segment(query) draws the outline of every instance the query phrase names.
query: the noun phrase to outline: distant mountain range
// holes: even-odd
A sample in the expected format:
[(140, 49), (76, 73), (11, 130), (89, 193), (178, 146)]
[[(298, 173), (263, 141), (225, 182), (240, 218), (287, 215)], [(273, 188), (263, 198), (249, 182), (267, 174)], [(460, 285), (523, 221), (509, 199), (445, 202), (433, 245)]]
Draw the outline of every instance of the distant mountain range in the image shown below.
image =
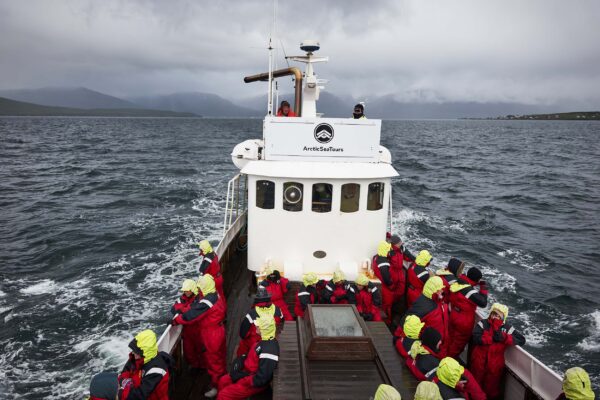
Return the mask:
[[(215, 94), (196, 92), (179, 93), (123, 99), (85, 88), (44, 88), (40, 89), (5, 90), (0, 91), (0, 97), (30, 103), (41, 106), (75, 108), (80, 111), (56, 110), (45, 110), (53, 115), (61, 111), (67, 115), (97, 115), (98, 111), (106, 115), (123, 115), (123, 112), (113, 110), (127, 110), (130, 115), (137, 110), (141, 111), (156, 110), (146, 114), (151, 115), (162, 112), (192, 113), (187, 115), (191, 115), (207, 117), (260, 118), (265, 115), (266, 103), (266, 95), (239, 100), (235, 103)], [(367, 97), (365, 108), (366, 117), (388, 119), (443, 119), (466, 118), (484, 118), (513, 115), (553, 113), (561, 111), (557, 106), (545, 106), (514, 103), (442, 102), (403, 102), (396, 100), (393, 95)], [(319, 97), (318, 111), (328, 117), (351, 117), (353, 106), (358, 102), (357, 98), (338, 96), (324, 90)], [(279, 94), (279, 101), (286, 99), (293, 105), (293, 94)], [(0, 115), (7, 115), (8, 106), (6, 102), (0, 108)], [(44, 109), (36, 107), (34, 115), (42, 115)], [(35, 110), (30, 105), (28, 110)], [(80, 110), (94, 110), (88, 112)]]
[(62, 107), (55, 107), (17, 101), (0, 97), (0, 116), (92, 116), (115, 117), (196, 117), (197, 115), (190, 113), (185, 113), (168, 111), (144, 109), (129, 109), (125, 108), (117, 109), (89, 109)]

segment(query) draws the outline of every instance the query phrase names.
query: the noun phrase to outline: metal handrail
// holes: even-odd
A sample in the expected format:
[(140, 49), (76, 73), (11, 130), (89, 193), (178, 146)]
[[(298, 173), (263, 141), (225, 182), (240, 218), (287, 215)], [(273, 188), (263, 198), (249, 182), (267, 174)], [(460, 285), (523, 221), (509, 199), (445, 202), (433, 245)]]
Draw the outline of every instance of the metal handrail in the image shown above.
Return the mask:
[[(238, 174), (228, 181), (226, 201), (223, 226), (223, 234), (225, 234), (237, 218), (246, 211), (246, 184), (245, 175)], [(240, 185), (243, 181), (243, 187)]]

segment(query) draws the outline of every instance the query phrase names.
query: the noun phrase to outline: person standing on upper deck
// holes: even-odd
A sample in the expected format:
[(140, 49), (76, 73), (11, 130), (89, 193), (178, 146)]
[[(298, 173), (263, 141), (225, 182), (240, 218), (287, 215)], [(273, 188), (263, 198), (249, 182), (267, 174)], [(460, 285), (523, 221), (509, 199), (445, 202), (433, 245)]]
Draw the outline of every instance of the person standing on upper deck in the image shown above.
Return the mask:
[(281, 117), (297, 117), (297, 115), (291, 110), (290, 105), (288, 101), (284, 100), (285, 101), (282, 101), (280, 106), (277, 112), (276, 116)]
[(200, 254), (201, 260), (199, 270), (200, 275), (209, 274), (213, 277), (217, 291), (224, 304), (225, 302), (225, 297), (223, 289), (223, 278), (221, 272), (221, 268), (218, 256), (214, 251), (208, 240), (203, 240), (198, 243), (200, 250)]
[(359, 103), (354, 106), (353, 115), (353, 119), (366, 119), (366, 117), (364, 114), (364, 108), (363, 104)]
[(525, 343), (525, 337), (511, 326), (506, 323), (508, 312), (508, 307), (498, 303), (494, 303), (491, 308), (488, 319), (479, 321), (475, 326), (473, 333), (473, 348), (471, 352), (470, 363), (469, 367), (477, 381), (485, 392), (489, 399), (498, 399), (501, 393), (501, 385), (505, 367), (505, 361), (504, 354), (507, 346), (522, 345)]
[[(205, 368), (205, 362), (202, 356), (203, 350), (200, 333), (195, 325), (187, 325), (183, 327), (181, 336), (183, 341), (183, 352), (187, 363), (193, 368)], [(192, 279), (185, 279), (180, 290), (184, 293), (171, 308), (171, 312), (175, 317), (188, 311), (193, 303), (198, 293), (197, 283)]]

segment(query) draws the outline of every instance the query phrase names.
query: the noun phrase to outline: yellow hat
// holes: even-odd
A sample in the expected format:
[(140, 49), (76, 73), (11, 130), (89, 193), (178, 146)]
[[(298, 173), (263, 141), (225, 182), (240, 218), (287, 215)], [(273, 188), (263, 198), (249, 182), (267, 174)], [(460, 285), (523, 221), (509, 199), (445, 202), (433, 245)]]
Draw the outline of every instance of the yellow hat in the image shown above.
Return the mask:
[(421, 250), (417, 256), (415, 260), (415, 262), (417, 265), (425, 267), (431, 260), (433, 258), (429, 251), (425, 250)]
[(567, 399), (578, 400), (594, 400), (595, 395), (592, 389), (589, 376), (585, 370), (579, 367), (574, 367), (569, 369), (565, 372), (565, 376), (563, 380), (563, 391)]
[(423, 289), (423, 293), (426, 297), (431, 299), (433, 294), (437, 292), (441, 289), (443, 289), (444, 285), (442, 279), (438, 276), (433, 276), (428, 279), (424, 285)]
[(503, 315), (503, 322), (506, 322), (506, 319), (508, 315), (508, 307), (502, 304), (498, 303), (494, 303), (491, 308), (490, 310), (490, 314), (495, 311)]
[(423, 354), (425, 355), (430, 353), (422, 344), (420, 340), (417, 340), (413, 342), (409, 351), (409, 354), (411, 358), (416, 359), (417, 355)]
[(136, 335), (134, 339), (130, 342), (129, 347), (136, 353), (143, 357), (145, 364), (154, 358), (158, 353), (158, 349), (156, 336), (153, 331), (148, 329), (141, 332)]
[(180, 290), (182, 292), (190, 291), (194, 293), (196, 296), (198, 293), (198, 288), (196, 283), (197, 282), (192, 279), (185, 279)]
[(306, 286), (308, 286), (316, 284), (319, 280), (318, 276), (313, 272), (311, 272), (304, 274), (302, 277), (303, 284)]
[(436, 374), (440, 381), (454, 389), (464, 372), (464, 367), (461, 366), (456, 360), (451, 357), (446, 357), (440, 361)]
[(380, 384), (374, 396), (374, 400), (401, 400), (401, 396), (397, 390), (392, 386), (385, 384)]
[(387, 257), (392, 247), (392, 245), (386, 241), (381, 241), (378, 246), (377, 252), (378, 256)]
[(406, 317), (403, 327), (404, 332), (407, 337), (413, 339), (418, 339), (420, 334), (421, 330), (426, 323), (421, 322), (419, 317), (415, 315), (410, 315)]
[(345, 280), (345, 275), (342, 270), (337, 269), (339, 270), (334, 271), (332, 280), (334, 283), (338, 283)]
[(264, 340), (270, 340), (275, 338), (276, 330), (276, 325), (273, 316), (267, 315), (263, 315), (255, 320), (255, 325), (259, 327), (260, 331), (261, 339)]
[(264, 271), (264, 275), (268, 276), (272, 274), (274, 272), (274, 268), (271, 266), (267, 266)]
[(366, 275), (361, 273), (362, 274), (359, 274), (355, 280), (355, 282), (357, 285), (366, 286), (370, 283), (369, 279)]
[(202, 241), (197, 244), (204, 254), (207, 254), (213, 251), (212, 247), (209, 242), (208, 240), (202, 240)]
[(440, 393), (439, 388), (436, 384), (430, 381), (421, 381), (417, 386), (414, 398), (414, 400), (443, 400)]
[(197, 282), (197, 286), (200, 290), (203, 296), (206, 296), (211, 293), (215, 293), (216, 292), (216, 288), (214, 278), (209, 274), (204, 274), (199, 278)]

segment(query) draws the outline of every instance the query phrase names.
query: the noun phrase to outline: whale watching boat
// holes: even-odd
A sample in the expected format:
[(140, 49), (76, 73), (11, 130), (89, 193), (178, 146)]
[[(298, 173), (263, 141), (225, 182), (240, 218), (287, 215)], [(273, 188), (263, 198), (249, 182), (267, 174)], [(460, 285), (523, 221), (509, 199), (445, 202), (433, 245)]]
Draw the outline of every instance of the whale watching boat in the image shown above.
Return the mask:
[[(215, 250), (220, 259), (227, 302), (227, 333), (228, 365), (234, 357), (240, 322), (252, 304), (252, 297), (267, 268), (275, 268), (292, 283), (285, 299), (292, 314), (294, 300), (304, 273), (315, 272), (321, 279), (330, 280), (334, 271), (341, 270), (350, 282), (363, 272), (379, 285), (371, 270), (371, 258), (386, 233), (395, 231), (392, 221), (392, 179), (400, 174), (392, 165), (392, 154), (380, 144), (381, 120), (322, 117), (317, 111), (317, 102), (324, 83), (315, 74), (313, 65), (329, 60), (315, 55), (321, 46), (315, 41), (304, 41), (300, 47), (306, 54), (287, 58), (305, 65), (304, 71), (294, 67), (274, 71), (271, 60), (268, 72), (246, 77), (245, 82), (267, 81), (268, 85), (268, 110), (263, 122), (263, 138), (249, 139), (235, 146), (231, 155), (233, 163), (241, 171), (228, 182), (222, 239)], [(384, 322), (365, 322), (352, 305), (310, 305), (304, 318), (285, 322), (278, 336), (280, 347), (279, 362), (269, 391), (254, 398), (295, 399), (367, 399), (372, 397), (380, 383), (393, 385), (405, 399), (412, 399), (418, 382), (410, 373), (394, 347), (390, 331)], [(562, 391), (560, 376), (519, 346), (512, 346), (506, 352), (506, 370), (503, 382), (504, 399), (555, 399)], [(182, 354), (181, 326), (168, 326), (159, 339), (159, 350), (169, 353), (177, 360), (171, 387), (174, 399), (201, 398), (209, 378), (189, 369)], [(294, 110), (297, 118), (276, 117), (273, 112), (274, 95), (273, 84), (276, 78), (293, 75), (295, 84)]]

